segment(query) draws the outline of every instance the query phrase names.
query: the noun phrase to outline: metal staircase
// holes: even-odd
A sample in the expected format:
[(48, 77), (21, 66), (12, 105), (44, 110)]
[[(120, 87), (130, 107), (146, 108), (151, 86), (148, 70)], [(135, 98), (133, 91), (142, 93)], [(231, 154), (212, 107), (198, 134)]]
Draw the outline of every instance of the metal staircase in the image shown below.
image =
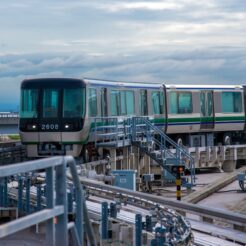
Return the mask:
[(149, 118), (139, 117), (132, 117), (132, 145), (136, 146), (143, 152), (149, 156), (159, 164), (163, 168), (173, 175), (176, 176), (176, 175), (172, 170), (172, 166), (184, 166), (184, 169), (190, 172), (190, 180), (184, 180), (182, 185), (191, 186), (195, 185), (195, 170), (194, 161), (190, 154), (186, 150), (180, 146), (170, 138), (159, 128), (150, 122)]
[(94, 125), (94, 131), (95, 147), (111, 147), (115, 148), (133, 145), (138, 147), (143, 152), (150, 157), (164, 169), (166, 170), (174, 176), (177, 174), (172, 171), (172, 166), (183, 166), (186, 170), (190, 172), (190, 179), (183, 180), (182, 185), (187, 186), (193, 186), (195, 183), (195, 168), (194, 161), (190, 154), (165, 134), (161, 129), (156, 126), (146, 117), (138, 117), (126, 118), (124, 121), (113, 117), (109, 118), (105, 117), (103, 118), (95, 118)]

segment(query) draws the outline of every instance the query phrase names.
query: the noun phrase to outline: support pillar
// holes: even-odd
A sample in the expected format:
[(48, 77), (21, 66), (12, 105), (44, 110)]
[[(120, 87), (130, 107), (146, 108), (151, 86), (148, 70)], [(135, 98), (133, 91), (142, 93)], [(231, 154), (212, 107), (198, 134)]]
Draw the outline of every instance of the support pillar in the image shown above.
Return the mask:
[(116, 149), (112, 149), (114, 148), (110, 149), (110, 156), (111, 170), (116, 170)]
[(26, 212), (28, 215), (30, 212), (30, 189), (31, 181), (29, 176), (27, 176), (25, 181), (26, 189), (26, 202), (25, 206)]
[(67, 213), (67, 206), (66, 179), (66, 168), (65, 163), (64, 161), (63, 165), (57, 166), (56, 169), (56, 177), (55, 175), (56, 182), (55, 186), (56, 194), (56, 205), (60, 205), (64, 206), (64, 213), (58, 216), (57, 217), (57, 222), (55, 230), (55, 237), (56, 245), (68, 245), (68, 233), (67, 226), (68, 222)]
[(150, 157), (148, 155), (144, 155), (144, 159), (145, 173), (151, 174), (149, 173), (151, 173), (150, 168)]
[(123, 150), (123, 162), (122, 169), (129, 169), (129, 152), (128, 147), (124, 147)]
[(133, 168), (131, 169), (137, 170), (137, 171), (139, 175), (139, 165), (140, 167), (139, 162), (139, 151), (138, 147), (133, 146), (132, 148), (133, 156), (134, 154), (133, 159)]
[(102, 240), (104, 240), (108, 239), (108, 204), (107, 202), (103, 202), (102, 204), (101, 219), (101, 236)]
[(142, 244), (141, 240), (142, 238), (142, 215), (140, 214), (136, 214), (135, 219), (135, 246), (141, 246)]
[(22, 197), (23, 195), (23, 179), (20, 175), (19, 177), (18, 182), (18, 214), (21, 214), (22, 213), (23, 205)]
[[(55, 203), (54, 196), (54, 168), (52, 167), (50, 167), (46, 169), (46, 190), (45, 194), (46, 198), (46, 206), (49, 210), (50, 209), (54, 208)], [(55, 231), (54, 218), (50, 219), (46, 222), (46, 237), (45, 242), (47, 246), (50, 246), (55, 245)]]

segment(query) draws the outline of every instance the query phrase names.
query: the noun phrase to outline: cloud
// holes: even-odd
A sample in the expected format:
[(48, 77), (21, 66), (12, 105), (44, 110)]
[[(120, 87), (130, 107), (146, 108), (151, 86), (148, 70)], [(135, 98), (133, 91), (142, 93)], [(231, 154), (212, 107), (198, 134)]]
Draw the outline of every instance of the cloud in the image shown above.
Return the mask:
[(173, 10), (182, 9), (183, 7), (183, 5), (172, 1), (153, 1), (129, 2), (123, 2), (123, 1), (119, 3), (111, 3), (113, 2), (106, 4), (99, 4), (99, 6), (98, 7), (103, 9), (107, 11), (114, 12), (122, 11), (127, 10), (145, 10), (154, 11), (159, 10), (157, 11), (164, 10)]
[(88, 77), (101, 78), (113, 80), (159, 82), (166, 81), (170, 83), (235, 83), (241, 84), (245, 82), (246, 60), (245, 38), (246, 28), (246, 1), (238, 0), (231, 1), (227, 0), (223, 1), (209, 0), (205, 1), (189, 0), (155, 0), (151, 1), (143, 0), (124, 0), (120, 1), (106, 0), (89, 0), (79, 1), (53, 0), (41, 2), (37, 0), (3, 1), (0, 7), (1, 50), (0, 55), (0, 104), (10, 99), (18, 102), (19, 84), (24, 78), (41, 77)]
[(142, 51), (137, 50), (130, 55), (124, 53), (108, 54), (100, 54), (54, 53), (40, 53), (16, 55), (10, 55), (0, 56), (0, 81), (1, 103), (7, 104), (19, 105), (20, 84), (22, 80), (30, 78), (51, 77), (70, 77), (81, 78), (86, 77), (111, 80), (149, 82), (157, 82), (174, 83), (178, 84), (182, 83), (195, 84), (243, 84), (245, 80), (246, 60), (246, 52), (244, 48), (219, 47), (221, 48), (184, 50), (171, 50), (166, 52), (160, 53), (158, 49)]

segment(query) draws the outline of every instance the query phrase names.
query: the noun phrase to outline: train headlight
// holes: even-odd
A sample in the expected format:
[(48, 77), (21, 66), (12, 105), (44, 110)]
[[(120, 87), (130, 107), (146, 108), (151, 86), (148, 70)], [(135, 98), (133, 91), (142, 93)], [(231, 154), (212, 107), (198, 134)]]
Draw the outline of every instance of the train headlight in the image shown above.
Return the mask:
[(27, 130), (32, 130), (33, 131), (37, 130), (38, 126), (37, 128), (37, 124), (28, 124), (27, 126)]
[(67, 123), (65, 124), (64, 125), (64, 129), (65, 131), (69, 131), (73, 130), (73, 124)]

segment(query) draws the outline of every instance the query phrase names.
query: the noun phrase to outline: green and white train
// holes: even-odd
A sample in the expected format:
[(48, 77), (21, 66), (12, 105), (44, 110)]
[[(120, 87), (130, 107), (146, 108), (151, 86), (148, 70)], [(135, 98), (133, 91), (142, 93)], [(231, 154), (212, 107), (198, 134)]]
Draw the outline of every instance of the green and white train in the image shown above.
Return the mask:
[(107, 81), (91, 79), (46, 78), (44, 79), (36, 79), (24, 80), (21, 85), (21, 96), (20, 119), (19, 127), (22, 143), (27, 145), (28, 157), (39, 157), (62, 154), (70, 155), (77, 157), (81, 155), (83, 149), (93, 142), (93, 124), (95, 117), (117, 117), (121, 119), (136, 116), (148, 116), (151, 121), (160, 128), (174, 140), (186, 146), (194, 147), (201, 146), (214, 146), (220, 144), (240, 144), (245, 143), (245, 117), (246, 87), (233, 85), (173, 85), (149, 83), (138, 83)]

